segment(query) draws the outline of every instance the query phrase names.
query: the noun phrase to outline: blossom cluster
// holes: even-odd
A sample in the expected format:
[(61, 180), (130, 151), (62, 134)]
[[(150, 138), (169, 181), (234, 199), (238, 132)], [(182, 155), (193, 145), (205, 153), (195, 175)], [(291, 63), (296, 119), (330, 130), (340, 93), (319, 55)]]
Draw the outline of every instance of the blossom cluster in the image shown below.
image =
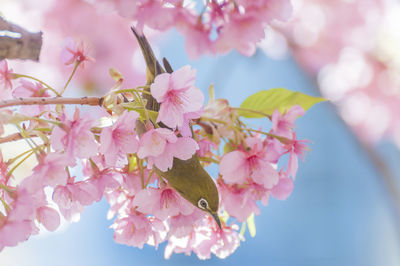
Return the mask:
[(143, 0), (131, 1), (127, 0), (117, 1), (102, 0), (104, 8), (114, 8), (122, 16), (136, 21), (136, 26), (140, 31), (145, 26), (162, 31), (166, 31), (172, 27), (176, 27), (178, 31), (184, 35), (186, 40), (186, 49), (188, 53), (193, 59), (203, 54), (208, 54), (225, 53), (234, 49), (247, 56), (254, 54), (256, 49), (256, 43), (264, 38), (264, 28), (274, 20), (286, 21), (290, 18), (292, 11), (292, 6), (290, 0), (267, 0), (247, 1), (243, 0), (237, 1), (225, 0), (221, 1), (213, 0), (200, 3), (193, 1), (151, 0)]
[(400, 148), (400, 135), (399, 104), (400, 96), (399, 91), (400, 85), (399, 56), (395, 47), (399, 46), (400, 36), (397, 27), (399, 23), (399, 2), (390, 0), (348, 1), (298, 0), (293, 0), (293, 17), (290, 23), (281, 26), (277, 30), (287, 41), (294, 57), (302, 68), (306, 70), (315, 80), (320, 89), (322, 95), (332, 101), (337, 108), (340, 115), (363, 143), (372, 144), (384, 138), (389, 138)]
[[(0, 250), (26, 240), (33, 234), (37, 234), (41, 226), (52, 232), (59, 227), (61, 216), (70, 221), (77, 221), (86, 207), (104, 198), (110, 203), (108, 218), (113, 220), (114, 240), (119, 243), (142, 248), (144, 244), (157, 246), (166, 241), (165, 255), (168, 259), (172, 253), (195, 253), (200, 259), (210, 258), (211, 254), (224, 258), (233, 252), (244, 238), (238, 223), (245, 223), (255, 214), (261, 213), (256, 203), (261, 202), (266, 205), (271, 195), (279, 199), (286, 199), (291, 193), (298, 166), (298, 158), (303, 156), (307, 148), (304, 140), (297, 140), (293, 122), (305, 113), (302, 107), (295, 105), (283, 112), (275, 110), (272, 115), (264, 115), (273, 125), (268, 132), (247, 128), (237, 108), (230, 107), (227, 100), (210, 98), (204, 107), (204, 95), (195, 85), (195, 70), (185, 66), (173, 72), (157, 75), (152, 84), (130, 89), (121, 89), (121, 79), (117, 78), (117, 85), (105, 96), (101, 98), (102, 108), (99, 119), (92, 118), (77, 108), (70, 110), (65, 104), (45, 105), (50, 96), (61, 96), (70, 82), (59, 92), (45, 83), (29, 76), (15, 73), (8, 66), (7, 61), (0, 61), (0, 79), (3, 83), (0, 103), (16, 102), (15, 106), (1, 109), (0, 134), (5, 133), (3, 125), (14, 124), (19, 130), (18, 135), (0, 137), (0, 143), (24, 139), (30, 144), (28, 149), (16, 157), (4, 160), (0, 151)], [(219, 163), (219, 174), (214, 180), (220, 196), (219, 215), (222, 219), (220, 228), (211, 216), (182, 197), (161, 174), (173, 168), (175, 159), (190, 160), (196, 153), (203, 166)], [(74, 72), (83, 62), (92, 60), (86, 53), (83, 46), (67, 40), (62, 55), (64, 64), (75, 64)], [(29, 175), (22, 180), (13, 173), (28, 157), (36, 157), (36, 164)], [(145, 94), (151, 94), (161, 107), (157, 111), (146, 108)], [(40, 102), (24, 106), (24, 99), (33, 99), (40, 96)], [(47, 197), (45, 191), (51, 191), (51, 197)], [(280, 161), (287, 153), (289, 159)], [(225, 147), (221, 155), (220, 147)]]

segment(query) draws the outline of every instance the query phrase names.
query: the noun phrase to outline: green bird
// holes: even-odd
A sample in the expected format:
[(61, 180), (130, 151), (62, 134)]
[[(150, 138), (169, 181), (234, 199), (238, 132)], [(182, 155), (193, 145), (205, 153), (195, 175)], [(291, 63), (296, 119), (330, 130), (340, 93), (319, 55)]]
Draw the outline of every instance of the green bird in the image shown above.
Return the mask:
[[(219, 197), (217, 188), (214, 181), (201, 165), (196, 152), (190, 160), (182, 160), (174, 158), (172, 168), (165, 172), (155, 169), (158, 175), (166, 179), (169, 185), (175, 189), (181, 196), (200, 209), (208, 213), (213, 217), (221, 229), (221, 223), (218, 215)], [(173, 71), (168, 61), (164, 58), (163, 61), (165, 71), (161, 66), (155, 57), (149, 43), (144, 35), (138, 33), (132, 26), (132, 30), (139, 44), (147, 66), (147, 85), (151, 85), (157, 75), (165, 72), (172, 73)], [(149, 94), (143, 94), (143, 98), (147, 99), (146, 109), (154, 111), (159, 111), (160, 104)], [(138, 133), (142, 134), (146, 131), (143, 123), (139, 122), (136, 126)], [(164, 124), (159, 123), (160, 127), (168, 128)], [(146, 90), (150, 92), (151, 89)]]

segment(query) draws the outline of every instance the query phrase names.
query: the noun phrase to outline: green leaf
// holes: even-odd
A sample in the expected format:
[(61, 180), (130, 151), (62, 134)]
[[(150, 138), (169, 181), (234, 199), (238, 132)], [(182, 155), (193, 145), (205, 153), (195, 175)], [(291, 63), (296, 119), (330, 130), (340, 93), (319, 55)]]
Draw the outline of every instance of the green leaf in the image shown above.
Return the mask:
[(254, 213), (252, 213), (247, 220), (247, 223), (250, 235), (252, 236), (250, 237), (255, 237), (256, 233), (256, 228), (254, 218)]
[(327, 100), (324, 98), (311, 96), (298, 92), (291, 91), (283, 88), (275, 88), (273, 89), (260, 91), (248, 97), (241, 105), (238, 112), (240, 116), (248, 118), (261, 118), (267, 116), (271, 116), (276, 109), (283, 113), (288, 110), (295, 105), (299, 105), (306, 111), (315, 104)]

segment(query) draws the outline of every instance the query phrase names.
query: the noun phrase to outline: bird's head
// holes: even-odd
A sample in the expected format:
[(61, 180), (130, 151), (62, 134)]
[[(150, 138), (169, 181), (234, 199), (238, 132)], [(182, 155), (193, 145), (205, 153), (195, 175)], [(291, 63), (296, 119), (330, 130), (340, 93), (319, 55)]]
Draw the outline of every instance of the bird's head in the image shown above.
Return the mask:
[(173, 168), (166, 172), (159, 173), (166, 178), (170, 186), (172, 186), (179, 194), (193, 205), (202, 210), (210, 214), (215, 220), (221, 229), (221, 224), (218, 215), (219, 197), (217, 187), (214, 181), (201, 165), (197, 155), (195, 155), (190, 159), (185, 161), (174, 158)]

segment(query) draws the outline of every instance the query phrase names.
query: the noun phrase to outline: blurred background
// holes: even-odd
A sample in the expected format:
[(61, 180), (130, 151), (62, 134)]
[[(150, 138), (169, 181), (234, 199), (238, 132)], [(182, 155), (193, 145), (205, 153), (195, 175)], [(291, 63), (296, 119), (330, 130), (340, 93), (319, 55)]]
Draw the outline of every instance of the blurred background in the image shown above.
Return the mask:
[[(400, 198), (399, 194), (400, 146), (400, 8), (399, 1), (357, 0), (293, 0), (294, 16), (287, 24), (276, 24), (266, 29), (266, 39), (261, 42), (255, 56), (245, 57), (235, 51), (223, 56), (202, 58), (192, 61), (186, 55), (183, 38), (175, 29), (163, 34), (152, 31), (147, 31), (159, 57), (166, 57), (175, 69), (190, 63), (197, 71), (196, 85), (207, 95), (207, 87), (213, 82), (217, 98), (227, 98), (232, 106), (239, 106), (246, 97), (260, 90), (281, 87), (313, 95), (327, 97), (331, 102), (317, 104), (296, 122), (298, 138), (312, 140), (304, 162), (300, 163), (293, 193), (287, 200), (281, 201), (271, 198), (268, 207), (260, 206), (261, 215), (255, 217), (257, 233), (253, 239), (247, 232), (240, 247), (225, 260), (214, 258), (204, 261), (198, 260), (196, 256), (174, 255), (168, 260), (163, 259), (164, 244), (156, 250), (148, 245), (141, 249), (116, 244), (113, 240), (112, 221), (105, 220), (109, 205), (103, 201), (86, 208), (78, 223), (64, 224), (57, 232), (40, 234), (15, 247), (7, 247), (0, 254), (0, 266), (107, 265), (244, 265), (357, 265), (362, 266), (377, 265), (400, 266)], [(113, 82), (108, 76), (108, 68), (112, 66), (120, 70), (129, 84), (136, 85), (143, 83), (144, 68), (136, 42), (130, 32), (128, 21), (102, 13), (83, 1), (62, 1), (55, 8), (52, 1), (46, 0), (38, 7), (37, 2), (1, 0), (0, 13), (12, 22), (31, 30), (44, 32), (44, 44), (41, 57), (42, 64), (14, 62), (8, 63), (19, 72), (40, 76), (51, 84), (62, 84), (69, 72), (62, 67), (58, 55), (62, 38), (74, 36), (92, 41), (96, 66), (87, 65), (74, 82), (70, 95), (84, 94), (88, 95), (101, 94), (111, 87)], [(262, 127), (266, 124), (264, 120), (251, 120), (252, 127)], [(79, 16), (85, 16), (90, 23), (80, 23)]]

